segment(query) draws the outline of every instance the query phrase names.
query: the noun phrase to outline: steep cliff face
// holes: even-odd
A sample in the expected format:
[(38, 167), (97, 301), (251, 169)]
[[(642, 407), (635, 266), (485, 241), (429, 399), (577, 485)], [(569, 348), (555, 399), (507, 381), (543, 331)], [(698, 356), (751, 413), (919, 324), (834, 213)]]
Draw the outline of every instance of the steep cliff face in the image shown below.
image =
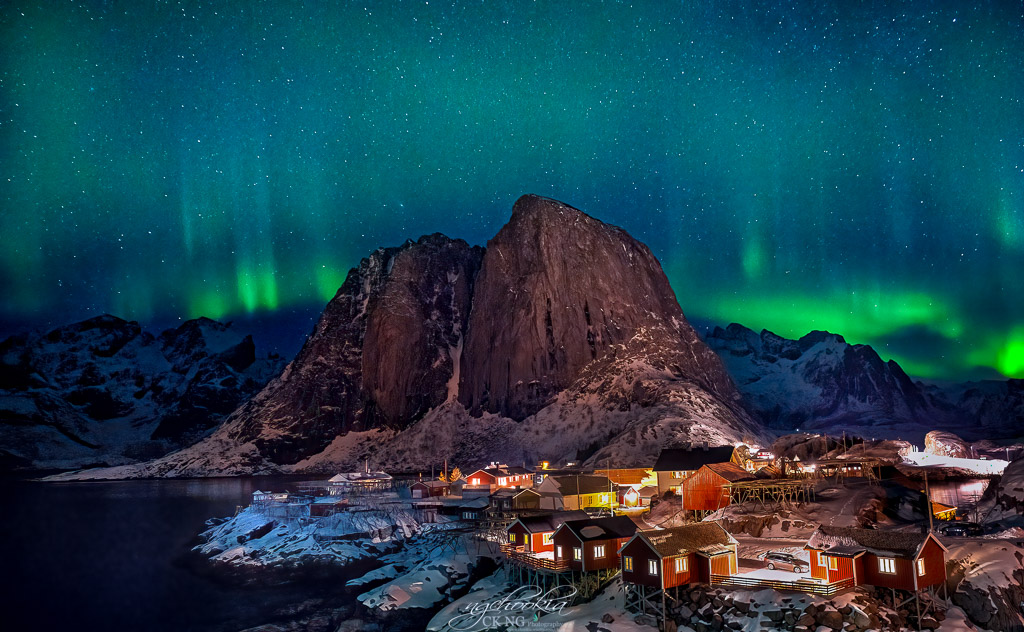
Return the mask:
[(648, 248), (617, 227), (610, 226), (560, 202), (528, 194), (516, 201), (511, 219), (488, 244), (479, 276), (461, 369), (460, 400), (473, 415), (485, 411), (520, 420), (539, 411), (579, 377), (583, 368), (600, 357), (612, 346), (626, 342), (643, 326), (664, 325), (676, 349), (676, 370), (715, 394), (728, 399), (735, 391), (718, 358), (705, 347), (685, 318), (660, 264)]
[(280, 378), (235, 413), (224, 427), (230, 439), (239, 444), (252, 443), (261, 456), (275, 464), (293, 463), (325, 448), (337, 435), (382, 426), (401, 428), (449, 398), (449, 384), (457, 362), (469, 312), (472, 285), (482, 254), (480, 249), (435, 233), (397, 248), (378, 249), (351, 271), (334, 299), (329, 303), (310, 337)]

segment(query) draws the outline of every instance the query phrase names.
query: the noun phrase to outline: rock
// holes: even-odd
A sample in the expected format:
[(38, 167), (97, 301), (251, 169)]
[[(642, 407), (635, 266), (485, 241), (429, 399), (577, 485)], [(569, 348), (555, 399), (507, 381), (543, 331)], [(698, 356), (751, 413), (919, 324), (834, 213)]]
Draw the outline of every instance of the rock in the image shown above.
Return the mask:
[(839, 608), (839, 612), (845, 617), (849, 616), (853, 611), (853, 608), (849, 606), (846, 606)]
[(803, 612), (812, 616), (815, 616), (818, 610), (818, 608), (813, 604), (809, 604), (804, 608)]
[(931, 617), (922, 617), (920, 624), (920, 627), (927, 629), (934, 630), (938, 628), (940, 624), (935, 618)]
[(666, 619), (664, 626), (664, 632), (677, 632), (677, 626), (676, 622), (672, 619)]
[(960, 458), (971, 458), (970, 447), (964, 440), (951, 432), (937, 430), (933, 430), (925, 435), (925, 452), (931, 454), (939, 456), (946, 456)]
[(787, 625), (791, 626), (795, 624), (797, 620), (796, 614), (791, 610), (787, 610), (784, 614), (783, 619)]
[(735, 600), (732, 605), (738, 611), (742, 613), (747, 613), (750, 609), (750, 603), (746, 602)]
[(815, 627), (817, 622), (815, 617), (813, 614), (805, 612), (796, 622), (797, 625), (799, 625), (810, 628)]
[(601, 621), (604, 623), (608, 624), (613, 623), (615, 619), (614, 618), (610, 613), (606, 613), (602, 616)]
[(699, 590), (692, 590), (689, 594), (689, 599), (693, 604), (697, 604), (700, 600), (704, 598), (704, 593)]
[(844, 623), (842, 614), (836, 610), (827, 610), (825, 611), (820, 611), (816, 616), (816, 620), (819, 625), (827, 626), (833, 630), (842, 630)]
[(684, 622), (690, 620), (694, 615), (694, 611), (686, 605), (684, 605), (679, 608), (678, 615)]
[(783, 618), (783, 614), (781, 610), (768, 610), (763, 613), (765, 617), (774, 622), (780, 622)]

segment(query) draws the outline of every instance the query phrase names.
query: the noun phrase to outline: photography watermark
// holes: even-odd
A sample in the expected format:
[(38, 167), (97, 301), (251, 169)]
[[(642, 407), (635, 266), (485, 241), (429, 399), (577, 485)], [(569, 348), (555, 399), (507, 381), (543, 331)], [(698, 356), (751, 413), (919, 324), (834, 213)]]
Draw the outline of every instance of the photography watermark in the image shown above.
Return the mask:
[(540, 616), (556, 613), (560, 616), (578, 592), (574, 587), (558, 587), (547, 590), (529, 586), (519, 588), (505, 596), (489, 601), (484, 601), (468, 604), (462, 608), (461, 613), (448, 621), (451, 629), (460, 632), (479, 632), (490, 629), (552, 630), (558, 627), (557, 623), (539, 623)]

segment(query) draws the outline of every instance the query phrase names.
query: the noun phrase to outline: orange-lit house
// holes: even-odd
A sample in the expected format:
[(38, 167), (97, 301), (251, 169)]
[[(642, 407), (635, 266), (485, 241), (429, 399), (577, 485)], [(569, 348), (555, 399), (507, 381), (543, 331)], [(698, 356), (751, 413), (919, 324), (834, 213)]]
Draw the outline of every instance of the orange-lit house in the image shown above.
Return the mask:
[(620, 550), (622, 577), (627, 586), (631, 585), (662, 590), (694, 583), (708, 583), (712, 575), (733, 575), (738, 571), (737, 542), (725, 529), (715, 522), (701, 522), (662, 530), (640, 531), (624, 544)]
[(669, 448), (662, 450), (653, 468), (657, 477), (658, 487), (658, 494), (663, 495), (669, 491), (680, 494), (682, 482), (691, 476), (704, 465), (715, 463), (730, 463), (734, 457), (735, 448), (731, 446), (699, 447)]
[(730, 502), (730, 494), (726, 484), (754, 480), (754, 476), (735, 463), (726, 462), (724, 463), (713, 463), (701, 466), (693, 475), (683, 481), (679, 494), (682, 498), (682, 509), (700, 512), (710, 512), (728, 506)]
[(533, 476), (531, 472), (523, 467), (492, 464), (486, 468), (479, 469), (466, 476), (467, 485), (474, 487), (488, 486), (491, 492), (501, 488), (530, 487), (533, 485)]
[(945, 559), (946, 548), (932, 533), (899, 532), (847, 527), (834, 527), (821, 525), (812, 535), (804, 549), (810, 550), (810, 564), (812, 577), (831, 583), (845, 582), (852, 586), (865, 585), (911, 591), (925, 589), (942, 583), (946, 580)]

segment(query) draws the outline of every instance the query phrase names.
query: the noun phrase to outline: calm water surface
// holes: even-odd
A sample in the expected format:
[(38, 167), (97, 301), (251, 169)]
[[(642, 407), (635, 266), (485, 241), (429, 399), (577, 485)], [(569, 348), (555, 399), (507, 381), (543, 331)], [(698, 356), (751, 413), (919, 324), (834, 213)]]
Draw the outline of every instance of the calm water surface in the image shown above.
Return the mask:
[(48, 484), (5, 480), (0, 483), (5, 508), (0, 524), (4, 545), (0, 592), (0, 630), (197, 630), (208, 631), (235, 630), (272, 621), (282, 609), (312, 598), (335, 597), (342, 593), (343, 580), (318, 582), (305, 585), (244, 587), (199, 576), (182, 561), (207, 518), (232, 515), (237, 505), (247, 505), (255, 488), (287, 489), (296, 479), (261, 478)]

